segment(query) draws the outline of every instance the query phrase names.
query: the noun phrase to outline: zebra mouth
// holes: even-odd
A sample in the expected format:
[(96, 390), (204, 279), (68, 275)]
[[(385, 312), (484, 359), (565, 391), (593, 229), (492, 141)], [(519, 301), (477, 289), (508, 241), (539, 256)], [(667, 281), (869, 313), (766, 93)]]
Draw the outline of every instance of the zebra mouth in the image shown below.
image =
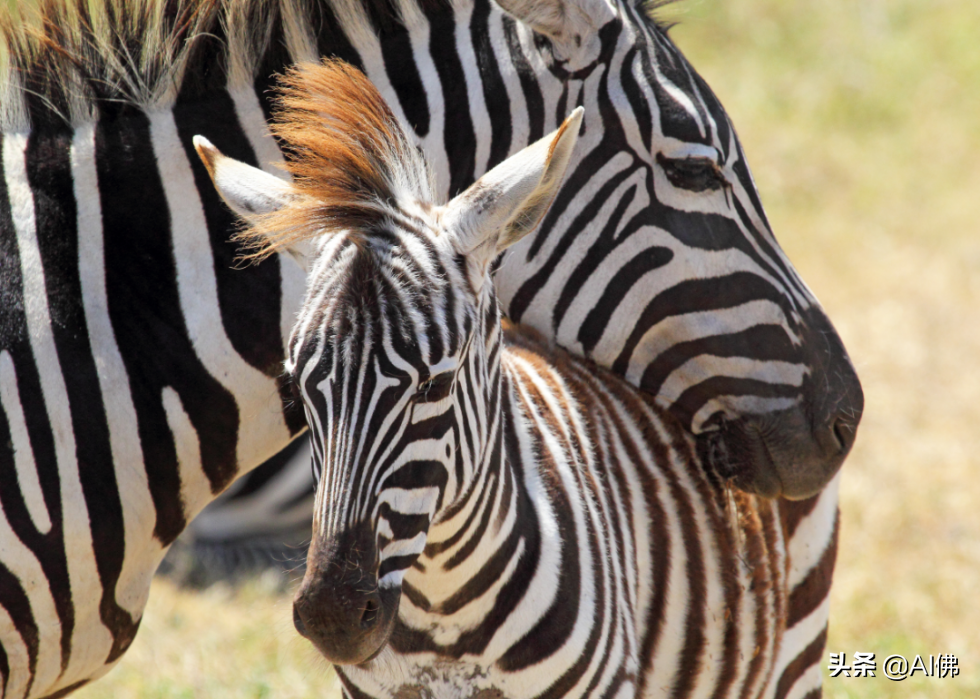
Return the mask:
[(732, 420), (720, 419), (715, 430), (698, 435), (696, 441), (698, 454), (704, 466), (719, 478), (746, 492), (769, 498), (781, 497), (792, 500), (804, 499), (813, 496), (825, 487), (838, 471), (853, 444), (857, 425), (838, 421), (828, 427), (814, 430), (801, 407), (759, 415), (751, 415)]
[(345, 609), (333, 609), (322, 603), (319, 608), (311, 610), (301, 610), (294, 604), (294, 623), (298, 632), (312, 643), (326, 660), (337, 665), (364, 665), (377, 658), (387, 645), (393, 629), (399, 603), (398, 590), (381, 590), (379, 594), (360, 600), (343, 600)]
[(743, 491), (770, 498), (780, 497), (783, 489), (776, 466), (760, 434), (744, 424), (745, 418), (734, 420), (722, 420), (717, 429), (699, 434), (696, 439), (697, 451), (703, 465), (723, 481), (728, 482)]
[(363, 523), (322, 539), (314, 538), (307, 561), (307, 571), (293, 602), (294, 624), (298, 633), (308, 639), (327, 660), (337, 665), (360, 665), (371, 661), (385, 648), (394, 627), (400, 601), (400, 587), (380, 587), (378, 583), (378, 560), (373, 527)]

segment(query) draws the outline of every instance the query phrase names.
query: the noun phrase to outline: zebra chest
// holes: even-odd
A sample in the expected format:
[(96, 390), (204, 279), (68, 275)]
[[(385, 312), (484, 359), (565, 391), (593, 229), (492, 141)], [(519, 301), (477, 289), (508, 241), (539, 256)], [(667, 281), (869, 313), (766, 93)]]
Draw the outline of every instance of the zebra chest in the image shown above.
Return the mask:
[[(445, 696), (464, 697), (468, 699), (504, 699), (504, 694), (497, 688), (470, 690), (457, 687)], [(395, 699), (427, 699), (430, 697), (438, 696), (431, 693), (431, 688), (423, 687), (420, 685), (404, 685), (395, 694)], [(467, 694), (461, 692), (471, 691), (473, 693)]]
[(475, 664), (455, 662), (431, 665), (418, 669), (418, 681), (406, 683), (398, 687), (392, 695), (392, 699), (504, 699), (506, 695), (503, 689), (495, 685), (491, 672)]
[(386, 651), (373, 662), (371, 670), (365, 673), (363, 668), (344, 667), (336, 670), (347, 682), (357, 687), (356, 696), (374, 697), (381, 699), (513, 699), (522, 694), (507, 690), (507, 682), (498, 669), (476, 662), (435, 657), (428, 654), (421, 654), (408, 656)]
[[(386, 651), (371, 663), (372, 668), (345, 667), (336, 669), (349, 689), (352, 697), (386, 699), (520, 699), (540, 696), (544, 693), (573, 694), (586, 697), (603, 695), (612, 685), (620, 696), (635, 696), (638, 677), (635, 664), (614, 658), (609, 662), (598, 662), (606, 672), (560, 672), (557, 677), (549, 663), (545, 662), (516, 672), (497, 663), (483, 664), (479, 661), (434, 657), (430, 654), (400, 655)], [(596, 662), (583, 663), (595, 670)], [(559, 677), (568, 680), (573, 676), (575, 681), (556, 681)]]

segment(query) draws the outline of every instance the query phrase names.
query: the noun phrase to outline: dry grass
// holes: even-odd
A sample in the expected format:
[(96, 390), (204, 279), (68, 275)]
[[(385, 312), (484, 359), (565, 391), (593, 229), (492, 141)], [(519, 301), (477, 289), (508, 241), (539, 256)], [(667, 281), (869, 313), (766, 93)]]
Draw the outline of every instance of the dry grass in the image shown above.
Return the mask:
[(339, 689), (332, 668), (293, 628), (290, 597), (279, 593), (275, 581), (259, 578), (232, 590), (223, 585), (216, 585), (203, 592), (181, 590), (165, 579), (157, 579), (136, 640), (119, 665), (105, 677), (73, 695), (81, 699), (318, 699), (322, 697), (339, 697)]
[[(930, 678), (894, 683), (884, 678), (825, 680), (826, 697), (980, 697), (980, 299), (980, 18), (972, 0), (689, 0), (669, 9), (684, 21), (672, 34), (725, 103), (737, 124), (777, 235), (809, 284), (823, 301), (848, 346), (866, 390), (866, 410), (857, 445), (846, 466), (842, 492), (843, 529), (833, 596), (830, 650), (904, 655), (950, 653), (958, 656), (962, 673), (955, 679)], [(332, 678), (291, 631), (288, 601), (254, 584), (235, 594), (220, 590), (193, 595), (160, 583), (154, 590), (140, 636), (119, 669), (78, 697), (295, 697), (333, 695)]]

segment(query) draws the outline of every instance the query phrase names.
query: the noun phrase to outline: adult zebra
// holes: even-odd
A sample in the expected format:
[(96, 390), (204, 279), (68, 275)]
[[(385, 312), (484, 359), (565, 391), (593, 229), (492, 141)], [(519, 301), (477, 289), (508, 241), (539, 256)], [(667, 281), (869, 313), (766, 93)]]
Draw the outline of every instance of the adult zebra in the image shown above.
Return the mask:
[(221, 194), (251, 226), (241, 235), (263, 254), (299, 243), (311, 265), (308, 291), (290, 340), (286, 368), (306, 408), (319, 480), (308, 569), (294, 602), (295, 626), (336, 666), (347, 697), (547, 697), (764, 696), (782, 636), (786, 600), (782, 596), (785, 554), (772, 500), (740, 496), (735, 517), (725, 518), (725, 490), (717, 477), (702, 469), (679, 424), (614, 374), (597, 372), (520, 334), (502, 342), (501, 315), (489, 271), (497, 255), (533, 230), (558, 192), (581, 126), (581, 107), (558, 130), (500, 164), (443, 207), (434, 207), (425, 164), (368, 81), (343, 63), (302, 67), (286, 77), (285, 114), (276, 131), (296, 154), (293, 185), (220, 154), (205, 138), (194, 140)]
[[(274, 258), (258, 266), (232, 271), (236, 249), (226, 242), (232, 223), (191, 152), (190, 135), (206, 131), (226, 153), (254, 164), (281, 158), (265, 130), (272, 74), (298, 59), (336, 54), (364, 67), (433, 158), (439, 196), (458, 190), (500, 159), (541, 135), (577, 101), (588, 108), (582, 145), (565, 186), (540, 230), (516, 247), (498, 274), (510, 314), (563, 341), (583, 334), (568, 346), (654, 390), (698, 437), (706, 464), (747, 489), (801, 496), (818, 489), (840, 466), (860, 415), (860, 388), (835, 332), (772, 238), (739, 147), (722, 108), (657, 25), (630, 4), (583, 0), (572, 4), (507, 2), (508, 15), (487, 0), (442, 3), (326, 2), (88, 2), (40, 3), (45, 21), (34, 31), (6, 23), (0, 91), (0, 296), (0, 507), (0, 675), (5, 697), (44, 696), (67, 692), (111, 667), (135, 636), (153, 569), (186, 522), (236, 476), (280, 450), (303, 425), (278, 381), (284, 339), (302, 290), (302, 274)], [(787, 689), (814, 668), (827, 613), (823, 593), (833, 561), (832, 523), (799, 569), (802, 653), (784, 664)], [(795, 533), (833, 520), (833, 500), (783, 517)], [(586, 298), (600, 298), (596, 313), (582, 312)], [(507, 286), (511, 273), (525, 280), (519, 290)]]

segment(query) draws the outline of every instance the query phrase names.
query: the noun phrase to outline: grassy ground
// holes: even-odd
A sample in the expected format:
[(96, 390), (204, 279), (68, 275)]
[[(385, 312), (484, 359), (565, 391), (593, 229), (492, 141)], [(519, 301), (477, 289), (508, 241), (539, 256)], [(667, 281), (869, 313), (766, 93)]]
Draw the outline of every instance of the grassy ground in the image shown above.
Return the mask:
[(293, 630), (290, 597), (278, 591), (279, 586), (268, 579), (253, 580), (233, 590), (220, 584), (197, 593), (179, 589), (165, 579), (157, 579), (137, 639), (117, 667), (105, 677), (73, 695), (81, 699), (291, 699), (338, 698), (340, 694), (333, 671), (312, 646)]
[[(866, 390), (866, 414), (843, 480), (841, 544), (833, 594), (830, 651), (875, 652), (879, 661), (889, 654), (954, 654), (959, 658), (960, 676), (954, 679), (921, 678), (896, 684), (882, 677), (825, 680), (826, 697), (980, 697), (980, 289), (980, 16), (972, 0), (688, 0), (668, 10), (683, 21), (672, 34), (727, 106), (739, 130), (778, 238), (832, 316), (854, 360)], [(139, 638), (118, 669), (78, 697), (305, 697), (334, 695), (333, 678), (291, 631), (289, 601), (256, 582), (233, 594), (224, 588), (193, 595), (161, 583), (154, 589)]]

